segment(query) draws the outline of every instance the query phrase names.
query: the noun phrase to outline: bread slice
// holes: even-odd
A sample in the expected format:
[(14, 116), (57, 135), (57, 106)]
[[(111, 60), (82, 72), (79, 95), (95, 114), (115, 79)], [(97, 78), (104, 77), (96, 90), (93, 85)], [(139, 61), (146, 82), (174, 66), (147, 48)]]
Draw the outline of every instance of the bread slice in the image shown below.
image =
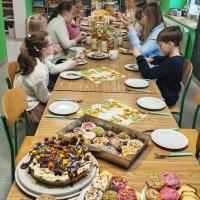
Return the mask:
[(200, 199), (195, 197), (189, 196), (185, 196), (182, 198), (179, 199), (182, 200), (198, 200)]
[(197, 195), (196, 193), (190, 192), (183, 192), (180, 198), (180, 199), (184, 199), (185, 197), (189, 198), (187, 199), (190, 200), (190, 198), (198, 200), (200, 200), (200, 199)]

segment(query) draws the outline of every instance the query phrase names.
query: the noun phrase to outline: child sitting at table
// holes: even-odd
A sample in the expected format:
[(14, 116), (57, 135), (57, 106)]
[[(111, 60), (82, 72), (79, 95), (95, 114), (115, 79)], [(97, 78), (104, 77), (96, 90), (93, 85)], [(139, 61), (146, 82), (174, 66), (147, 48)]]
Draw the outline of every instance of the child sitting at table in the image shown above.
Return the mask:
[(53, 54), (54, 50), (52, 41), (50, 37), (47, 32), (41, 31), (43, 32), (38, 32), (31, 35), (26, 36), (24, 43), (20, 50), (20, 54), (18, 57), (18, 62), (20, 66), (18, 73), (16, 73), (14, 81), (14, 87), (20, 87), (25, 88), (27, 96), (28, 106), (27, 110), (29, 114), (29, 119), (32, 125), (37, 126), (40, 120), (46, 104), (50, 96), (50, 94), (47, 87), (49, 83), (49, 68), (44, 62), (47, 56)]
[[(161, 92), (163, 97), (165, 100), (167, 105), (171, 107), (171, 106), (175, 105), (178, 100), (179, 96), (179, 92), (181, 91), (181, 84), (180, 84), (182, 76), (184, 61), (184, 59), (179, 50), (182, 38), (182, 32), (179, 26), (172, 26), (166, 28), (159, 33), (157, 40), (160, 46), (161, 50), (166, 56), (158, 56), (151, 58), (145, 59), (141, 52), (138, 48), (134, 48), (133, 53), (136, 57), (138, 66), (140, 71), (144, 78), (151, 79), (157, 79), (156, 82)], [(153, 68), (150, 68), (148, 62), (157, 65)]]
[[(60, 45), (58, 44), (52, 44), (52, 46), (54, 49), (54, 50), (53, 54), (45, 58), (44, 62), (48, 67), (48, 68), (50, 75), (49, 80), (49, 84), (48, 88), (51, 90), (52, 90), (54, 86), (58, 76), (61, 72), (68, 70), (76, 66), (76, 63), (70, 59), (66, 61), (59, 64), (57, 64), (62, 57), (58, 54), (61, 50)], [(26, 19), (26, 29), (27, 35), (36, 33), (37, 32), (42, 31), (46, 31), (47, 27), (47, 21), (45, 17), (39, 14), (33, 14)]]
[(133, 25), (129, 25), (129, 30), (128, 34), (133, 48), (137, 47), (145, 57), (150, 57), (163, 55), (160, 49), (159, 45), (156, 40), (158, 35), (165, 27), (162, 14), (160, 8), (155, 1), (146, 5), (142, 10), (142, 18), (140, 23), (144, 24), (144, 42), (140, 40), (135, 29)]
[(74, 39), (75, 38), (79, 35), (81, 31), (90, 31), (91, 29), (91, 28), (83, 26), (80, 25), (80, 21), (82, 20), (83, 16), (83, 14), (81, 10), (82, 4), (81, 5), (81, 0), (74, 0), (73, 2), (74, 6), (73, 4), (74, 10), (74, 19), (72, 19), (71, 23), (67, 25), (68, 30), (70, 39)]

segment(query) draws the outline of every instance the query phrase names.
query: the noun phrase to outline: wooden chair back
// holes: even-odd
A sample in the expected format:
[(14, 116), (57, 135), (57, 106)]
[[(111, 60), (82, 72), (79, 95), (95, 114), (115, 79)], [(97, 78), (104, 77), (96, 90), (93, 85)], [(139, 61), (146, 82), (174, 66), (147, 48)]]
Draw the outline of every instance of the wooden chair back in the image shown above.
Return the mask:
[(182, 79), (181, 81), (184, 87), (186, 87), (189, 82), (191, 75), (192, 75), (193, 67), (192, 63), (190, 61), (186, 60), (184, 64), (183, 70)]
[(22, 115), (22, 114), (26, 109), (28, 105), (27, 101), (26, 94), (25, 90), (22, 88), (15, 88), (8, 90), (3, 96), (2, 100), (2, 104), (4, 115), (6, 116), (7, 120), (7, 121), (9, 128), (12, 128), (14, 126), (16, 119)]
[(197, 105), (200, 105), (200, 91), (199, 91), (196, 97), (196, 101)]
[(8, 65), (7, 70), (7, 74), (10, 81), (11, 86), (13, 87), (13, 83), (14, 81), (15, 75), (19, 69), (19, 67), (20, 67), (18, 62), (16, 61), (12, 61), (14, 62), (10, 62)]

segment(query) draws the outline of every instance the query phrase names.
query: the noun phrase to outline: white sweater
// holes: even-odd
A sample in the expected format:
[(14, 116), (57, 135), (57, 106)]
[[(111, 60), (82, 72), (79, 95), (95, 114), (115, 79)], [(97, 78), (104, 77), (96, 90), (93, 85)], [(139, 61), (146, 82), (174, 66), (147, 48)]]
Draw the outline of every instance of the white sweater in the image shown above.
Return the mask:
[(45, 103), (47, 103), (49, 99), (50, 95), (50, 94), (47, 87), (49, 82), (49, 74), (48, 67), (42, 63), (38, 58), (37, 60), (37, 64), (34, 69), (34, 70), (31, 74), (27, 75), (22, 75), (19, 73), (18, 72), (15, 76), (14, 83), (14, 87), (23, 88), (26, 90), (28, 105), (27, 111), (29, 111), (35, 108), (40, 102)]
[(48, 33), (50, 34), (53, 41), (53, 43), (59, 43), (63, 49), (64, 50), (65, 50), (71, 47), (76, 46), (76, 41), (74, 40), (70, 40), (69, 35), (69, 34), (66, 23), (64, 19), (61, 15), (58, 15), (58, 16), (54, 18), (48, 23), (47, 28)]

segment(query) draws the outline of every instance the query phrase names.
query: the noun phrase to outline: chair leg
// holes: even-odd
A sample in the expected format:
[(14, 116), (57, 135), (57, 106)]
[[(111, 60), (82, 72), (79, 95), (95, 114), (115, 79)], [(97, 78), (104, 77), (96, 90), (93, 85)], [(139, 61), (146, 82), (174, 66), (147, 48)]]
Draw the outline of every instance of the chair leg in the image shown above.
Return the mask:
[(199, 148), (196, 152), (195, 156), (197, 159), (198, 160), (200, 156), (200, 150)]
[(192, 129), (195, 129), (196, 125), (196, 122), (198, 114), (200, 107), (200, 105), (198, 105), (195, 111), (195, 112), (193, 120)]

